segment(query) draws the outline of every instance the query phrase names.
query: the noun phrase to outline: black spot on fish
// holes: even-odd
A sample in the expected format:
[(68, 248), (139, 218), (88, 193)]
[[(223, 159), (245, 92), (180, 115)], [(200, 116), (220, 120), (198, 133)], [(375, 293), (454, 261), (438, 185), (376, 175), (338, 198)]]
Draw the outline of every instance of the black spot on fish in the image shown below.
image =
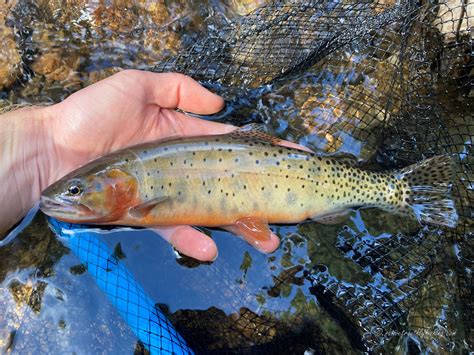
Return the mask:
[(255, 163), (258, 164), (259, 164), (259, 160), (256, 160)]

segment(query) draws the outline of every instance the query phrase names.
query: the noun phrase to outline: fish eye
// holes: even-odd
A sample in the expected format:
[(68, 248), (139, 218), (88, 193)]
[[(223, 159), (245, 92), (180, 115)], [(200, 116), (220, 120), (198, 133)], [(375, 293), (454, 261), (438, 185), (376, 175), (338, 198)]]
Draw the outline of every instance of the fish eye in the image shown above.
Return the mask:
[(76, 196), (81, 194), (83, 190), (82, 186), (81, 185), (77, 183), (72, 183), (68, 188), (68, 193), (73, 196)]

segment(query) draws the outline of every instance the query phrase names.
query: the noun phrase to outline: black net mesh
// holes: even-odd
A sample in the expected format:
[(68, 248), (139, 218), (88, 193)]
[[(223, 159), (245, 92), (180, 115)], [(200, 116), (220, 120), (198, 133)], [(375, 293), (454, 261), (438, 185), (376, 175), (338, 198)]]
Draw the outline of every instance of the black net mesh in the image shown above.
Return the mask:
[[(452, 190), (460, 218), (457, 229), (451, 230), (418, 225), (378, 211), (359, 211), (346, 225), (314, 227), (313, 223), (300, 224), (296, 232), (275, 226), (282, 239), (282, 247), (264, 261), (270, 280), (256, 291), (242, 281), (239, 287), (222, 272), (232, 271), (212, 264), (204, 271), (214, 275), (232, 307), (225, 311), (216, 306), (203, 310), (186, 309), (173, 312), (164, 305), (159, 305), (194, 351), (206, 353), (299, 353), (312, 349), (316, 354), (355, 351), (390, 352), (399, 347), (408, 352), (472, 351), (474, 304), (472, 269), (474, 265), (472, 140), (474, 136), (473, 45), (474, 4), (469, 0), (446, 1), (441, 3), (373, 1), (272, 1), (241, 18), (230, 21), (217, 18), (182, 42), (179, 51), (163, 53), (154, 70), (182, 72), (202, 81), (229, 99), (229, 110), (207, 119), (236, 123), (262, 122), (270, 133), (304, 144), (323, 154), (352, 153), (369, 169), (399, 168), (437, 154), (453, 154), (457, 164), (457, 176)], [(252, 262), (245, 254), (240, 269), (247, 270)], [(197, 262), (181, 259), (189, 267), (195, 267)], [(287, 304), (287, 311), (278, 302)]]
[[(408, 233), (392, 234), (385, 238), (364, 238), (364, 233), (356, 233), (348, 227), (340, 234), (336, 245), (344, 255), (372, 275), (374, 281), (364, 284), (348, 283), (331, 276), (326, 267), (321, 265), (305, 271), (306, 279), (312, 283), (311, 290), (325, 310), (354, 332), (350, 344), (357, 349), (374, 351), (402, 333), (414, 332), (425, 344), (421, 345), (409, 339), (407, 347), (430, 348), (428, 335), (435, 331), (441, 334), (434, 342), (443, 342), (447, 350), (455, 341), (448, 331), (452, 324), (440, 325), (442, 316), (436, 314), (444, 289), (431, 290), (429, 281), (434, 279), (458, 287), (457, 300), (466, 304), (468, 310), (464, 318), (466, 339), (472, 339), (470, 318), (472, 314), (472, 255), (467, 255), (472, 248), (472, 223), (473, 181), (471, 152), (474, 133), (473, 104), (473, 4), (466, 2), (450, 2), (437, 5), (408, 3), (390, 5), (373, 2), (288, 1), (271, 3), (193, 44), (182, 54), (156, 66), (155, 71), (179, 71), (205, 81), (217, 82), (227, 87), (247, 88), (254, 101), (243, 110), (251, 119), (265, 122), (270, 131), (299, 141), (329, 154), (346, 151), (357, 155), (369, 165), (376, 162), (378, 167), (393, 168), (405, 166), (433, 155), (449, 153), (456, 157), (458, 169), (453, 192), (461, 219), (456, 232), (425, 227)], [(462, 245), (462, 255), (456, 255), (470, 266), (458, 269), (456, 280), (447, 281), (443, 266), (447, 261), (462, 266), (445, 251), (454, 245)], [(270, 90), (252, 90), (269, 84)]]

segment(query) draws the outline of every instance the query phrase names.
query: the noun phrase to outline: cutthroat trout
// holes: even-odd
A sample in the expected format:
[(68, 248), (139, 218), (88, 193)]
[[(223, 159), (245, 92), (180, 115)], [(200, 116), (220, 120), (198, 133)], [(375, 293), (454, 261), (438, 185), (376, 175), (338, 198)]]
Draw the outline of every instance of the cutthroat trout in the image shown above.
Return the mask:
[(352, 207), (375, 207), (398, 214), (415, 216), (420, 222), (454, 227), (458, 219), (454, 204), (449, 195), (453, 172), (453, 165), (450, 156), (436, 156), (401, 170), (382, 173), (362, 170), (343, 159), (319, 156), (312, 153), (278, 145), (278, 140), (251, 129), (244, 128), (227, 135), (183, 138), (140, 145), (113, 153), (91, 162), (66, 176), (46, 189), (41, 196), (41, 209), (47, 214), (65, 222), (138, 226), (159, 226), (190, 225), (214, 227), (230, 227), (252, 244), (270, 237), (268, 223), (295, 223), (308, 219), (326, 223), (334, 223)]

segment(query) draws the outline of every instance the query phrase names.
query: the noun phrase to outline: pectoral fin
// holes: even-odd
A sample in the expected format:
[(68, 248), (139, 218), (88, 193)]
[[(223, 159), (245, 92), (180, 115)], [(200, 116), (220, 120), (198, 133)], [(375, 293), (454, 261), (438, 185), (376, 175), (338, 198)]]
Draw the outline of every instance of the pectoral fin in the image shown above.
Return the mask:
[(350, 210), (345, 210), (340, 212), (336, 212), (331, 214), (320, 216), (311, 217), (311, 219), (319, 223), (329, 225), (335, 225), (340, 224), (344, 222), (348, 219), (351, 212)]
[(144, 218), (158, 205), (168, 199), (168, 196), (161, 196), (144, 202), (133, 207), (129, 209), (129, 214), (132, 216), (136, 218)]
[(228, 226), (225, 228), (235, 234), (242, 236), (248, 243), (255, 247), (259, 248), (261, 242), (266, 242), (270, 241), (271, 237), (271, 232), (268, 225), (266, 221), (253, 217), (246, 217), (235, 221), (234, 225)]

